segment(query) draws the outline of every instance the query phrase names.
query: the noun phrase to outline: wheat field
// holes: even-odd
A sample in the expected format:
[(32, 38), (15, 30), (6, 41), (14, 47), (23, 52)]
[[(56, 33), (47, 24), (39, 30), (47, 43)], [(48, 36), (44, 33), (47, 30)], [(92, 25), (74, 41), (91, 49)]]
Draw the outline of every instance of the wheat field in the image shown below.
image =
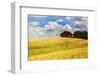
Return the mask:
[(83, 39), (71, 38), (37, 38), (35, 39), (30, 39), (28, 43), (28, 59), (29, 61), (36, 60), (52, 60), (67, 59), (75, 59), (88, 58), (88, 41)]

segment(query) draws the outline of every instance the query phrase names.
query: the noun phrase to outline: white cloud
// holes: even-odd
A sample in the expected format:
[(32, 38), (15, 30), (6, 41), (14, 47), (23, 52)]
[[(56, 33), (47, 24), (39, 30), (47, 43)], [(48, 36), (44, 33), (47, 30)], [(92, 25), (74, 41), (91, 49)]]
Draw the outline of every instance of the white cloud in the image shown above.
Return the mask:
[(29, 39), (36, 38), (40, 37), (40, 34), (35, 30), (36, 29), (31, 26), (29, 26)]
[(65, 20), (61, 19), (57, 19), (59, 20), (56, 20), (56, 22), (63, 22)]
[(72, 28), (71, 25), (67, 24), (63, 26), (63, 28), (65, 31), (69, 31), (73, 29)]
[(59, 23), (55, 22), (49, 21), (51, 22), (48, 22), (47, 26), (46, 24), (44, 28), (49, 36), (50, 37), (60, 37), (60, 33), (63, 31), (62, 27), (64, 26), (57, 24)]
[[(73, 21), (72, 26), (73, 26), (73, 30), (75, 29), (76, 30), (76, 29), (80, 29), (80, 31), (87, 31), (88, 28), (88, 18), (83, 17), (79, 18), (79, 20), (77, 19), (76, 20), (74, 19), (75, 21)], [(78, 31), (79, 31), (79, 30)]]
[(44, 29), (44, 28), (38, 26), (36, 27), (29, 26), (29, 39), (36, 38), (47, 37), (47, 34), (45, 30)]
[(71, 31), (76, 31), (74, 30), (79, 31), (87, 31), (88, 27), (88, 18), (86, 17), (66, 17), (67, 20), (71, 20), (72, 21), (72, 25), (71, 23), (72, 27)]
[(60, 25), (56, 22), (54, 22), (50, 21), (50, 23), (49, 21), (47, 25), (44, 26), (49, 29), (54, 29), (61, 28), (63, 26), (61, 25)]
[(49, 20), (48, 25), (58, 25), (58, 23), (56, 22), (50, 21)]
[(67, 20), (72, 20), (73, 17), (66, 17)]
[(60, 33), (62, 32), (62, 25), (60, 25), (56, 22), (50, 22), (52, 21), (48, 22), (47, 26), (46, 24), (45, 27), (36, 26), (32, 27), (34, 26), (29, 26), (29, 39), (34, 38), (48, 37), (60, 37)]
[(83, 21), (74, 21), (74, 25), (77, 25), (81, 26), (82, 22)]
[(39, 23), (38, 21), (34, 21), (34, 22), (29, 23), (29, 26), (33, 26), (34, 27), (40, 24)]
[(81, 28), (75, 28), (71, 31), (73, 32), (77, 31), (81, 31)]
[(84, 28), (88, 28), (88, 18), (87, 17), (83, 17), (82, 20), (82, 24), (86, 27)]

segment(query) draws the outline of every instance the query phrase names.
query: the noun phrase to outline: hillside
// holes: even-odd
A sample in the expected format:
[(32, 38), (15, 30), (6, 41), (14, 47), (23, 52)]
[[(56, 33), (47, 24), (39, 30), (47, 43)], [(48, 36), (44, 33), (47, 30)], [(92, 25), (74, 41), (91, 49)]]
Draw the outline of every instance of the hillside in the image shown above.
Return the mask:
[(29, 61), (34, 60), (51, 60), (66, 59), (73, 59), (86, 58), (88, 57), (88, 53), (87, 46), (88, 45), (87, 40), (74, 38), (43, 38), (37, 39), (39, 38), (35, 38), (30, 40), (29, 39), (28, 53), (28, 57)]

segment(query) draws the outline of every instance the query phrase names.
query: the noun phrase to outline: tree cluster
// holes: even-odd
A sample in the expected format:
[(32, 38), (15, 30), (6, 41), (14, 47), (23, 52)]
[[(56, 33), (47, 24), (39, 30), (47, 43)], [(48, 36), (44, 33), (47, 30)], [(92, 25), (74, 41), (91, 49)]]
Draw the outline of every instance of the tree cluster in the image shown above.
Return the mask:
[(76, 31), (72, 34), (71, 32), (65, 31), (61, 33), (60, 36), (63, 37), (68, 37), (79, 38), (84, 39), (88, 39), (88, 32), (86, 31)]

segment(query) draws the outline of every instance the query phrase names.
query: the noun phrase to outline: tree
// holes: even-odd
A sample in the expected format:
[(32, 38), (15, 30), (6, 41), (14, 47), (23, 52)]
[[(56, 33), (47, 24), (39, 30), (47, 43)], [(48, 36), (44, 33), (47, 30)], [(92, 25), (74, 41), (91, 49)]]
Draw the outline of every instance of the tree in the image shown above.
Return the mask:
[(88, 32), (86, 31), (81, 32), (83, 33), (83, 37), (81, 38), (85, 39), (88, 39)]
[(73, 35), (74, 38), (77, 38), (88, 39), (88, 35), (87, 31), (82, 31), (84, 32), (79, 31), (75, 31)]

